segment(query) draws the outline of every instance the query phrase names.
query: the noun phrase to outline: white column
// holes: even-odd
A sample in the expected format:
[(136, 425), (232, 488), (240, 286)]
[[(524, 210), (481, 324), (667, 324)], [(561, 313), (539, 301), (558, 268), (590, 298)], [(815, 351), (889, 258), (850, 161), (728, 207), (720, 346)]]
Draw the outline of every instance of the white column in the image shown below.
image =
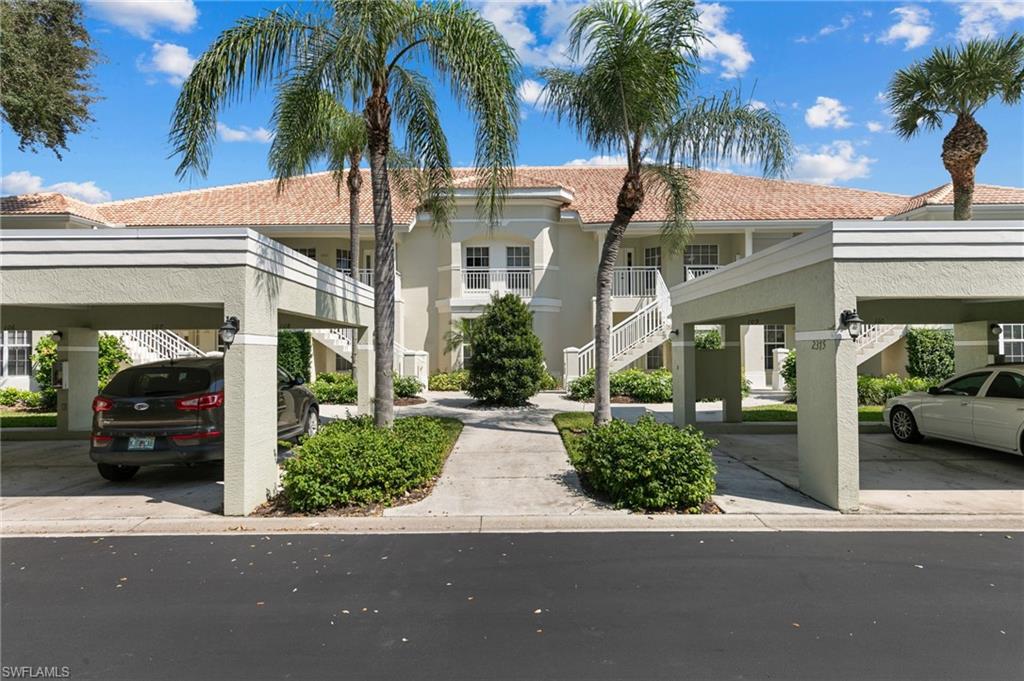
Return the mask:
[(579, 377), (579, 353), (580, 351), (578, 347), (568, 347), (563, 350), (563, 387), (568, 388), (569, 382)]
[(375, 368), (375, 356), (372, 338), (372, 329), (368, 327), (361, 327), (356, 334), (356, 340), (358, 353), (357, 360), (357, 410), (360, 415), (374, 415)]
[(672, 350), (673, 421), (677, 428), (696, 423), (696, 369), (694, 337), (695, 325), (679, 323), (677, 327), (681, 333), (671, 342)]
[(742, 384), (740, 333), (740, 326), (738, 322), (730, 321), (723, 324), (723, 349), (725, 365), (724, 378), (725, 384), (723, 412), (723, 421), (728, 422), (742, 422)]
[(992, 321), (977, 321), (954, 324), (954, 353), (955, 371), (959, 373), (969, 371), (993, 363), (999, 352), (999, 336), (991, 333)]
[(66, 362), (63, 373), (64, 384), (68, 387), (57, 390), (57, 429), (62, 432), (76, 432), (86, 434), (91, 433), (92, 419), (92, 402), (98, 392), (98, 332), (92, 329), (82, 328), (66, 328), (58, 330), (61, 334), (57, 349), (57, 362)]
[(754, 230), (750, 228), (744, 230), (744, 257), (748, 257), (753, 254), (753, 240)]
[(741, 326), (742, 334), (742, 346), (743, 364), (746, 376), (755, 387), (761, 388), (769, 386), (764, 366), (764, 325)]

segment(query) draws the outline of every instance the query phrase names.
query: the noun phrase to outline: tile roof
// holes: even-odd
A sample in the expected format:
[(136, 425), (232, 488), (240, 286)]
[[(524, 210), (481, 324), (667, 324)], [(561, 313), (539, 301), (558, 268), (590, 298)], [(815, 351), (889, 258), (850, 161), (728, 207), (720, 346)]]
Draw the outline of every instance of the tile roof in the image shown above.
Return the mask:
[[(2, 198), (3, 214), (71, 214), (102, 222), (140, 226), (181, 226), (334, 225), (348, 223), (348, 195), (344, 185), (339, 197), (332, 174), (326, 171), (291, 179), (280, 192), (275, 179), (186, 191), (90, 205), (54, 193)], [(947, 184), (914, 197), (887, 193), (694, 170), (697, 200), (689, 216), (694, 221), (731, 221), (865, 219), (899, 214), (924, 204), (951, 203), (953, 194)], [(514, 188), (564, 188), (574, 195), (566, 208), (577, 211), (584, 223), (608, 223), (613, 218), (616, 197), (626, 168), (601, 166), (523, 166), (516, 169)], [(1024, 203), (1024, 189), (977, 185), (975, 203)], [(665, 218), (665, 211), (655, 192), (651, 191), (634, 221), (655, 223)], [(398, 192), (392, 192), (395, 222), (408, 224), (415, 217), (415, 205)], [(363, 223), (373, 221), (369, 171), (364, 169), (364, 185), (359, 199)], [(456, 188), (478, 187), (479, 176), (473, 168), (457, 168), (454, 173)]]

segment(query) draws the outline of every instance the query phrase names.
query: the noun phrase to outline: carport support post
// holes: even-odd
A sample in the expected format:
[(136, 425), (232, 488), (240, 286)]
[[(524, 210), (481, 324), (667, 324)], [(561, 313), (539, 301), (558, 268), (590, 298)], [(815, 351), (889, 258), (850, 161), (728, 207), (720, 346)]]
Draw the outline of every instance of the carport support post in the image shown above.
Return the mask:
[(742, 372), (741, 341), (740, 326), (738, 322), (730, 321), (723, 325), (724, 336), (723, 340), (724, 344), (723, 350), (725, 363), (724, 376), (725, 383), (723, 421), (734, 423), (742, 422)]
[(799, 487), (804, 493), (840, 511), (855, 510), (859, 504), (859, 443), (857, 397), (857, 369), (856, 346), (847, 333), (837, 334), (837, 328), (840, 311), (844, 309), (856, 309), (856, 303), (830, 305), (831, 301), (812, 299), (796, 306), (796, 332), (798, 407), (798, 427), (797, 446)]
[(954, 363), (956, 372), (961, 373), (984, 366), (995, 361), (995, 357), (999, 351), (999, 336), (991, 333), (992, 321), (975, 321), (954, 324)]
[(696, 377), (695, 328), (694, 324), (681, 323), (678, 328), (680, 334), (671, 342), (672, 348), (673, 421), (677, 428), (696, 423)]
[(235, 516), (246, 515), (262, 503), (276, 490), (278, 482), (277, 447), (277, 314), (266, 299), (259, 301), (256, 286), (248, 286), (248, 292), (241, 294), (250, 298), (248, 305), (225, 305), (225, 315), (238, 317), (241, 321), (241, 328), (232, 345), (224, 354), (225, 408), (224, 514)]
[(65, 328), (58, 331), (61, 335), (57, 348), (57, 362), (68, 362), (64, 374), (64, 384), (69, 387), (57, 390), (57, 430), (64, 433), (79, 432), (87, 436), (91, 430), (92, 420), (92, 401), (98, 391), (98, 331), (86, 328)]
[(355, 338), (358, 353), (357, 364), (357, 410), (360, 415), (374, 416), (375, 370), (375, 356), (371, 328), (363, 327), (356, 330)]

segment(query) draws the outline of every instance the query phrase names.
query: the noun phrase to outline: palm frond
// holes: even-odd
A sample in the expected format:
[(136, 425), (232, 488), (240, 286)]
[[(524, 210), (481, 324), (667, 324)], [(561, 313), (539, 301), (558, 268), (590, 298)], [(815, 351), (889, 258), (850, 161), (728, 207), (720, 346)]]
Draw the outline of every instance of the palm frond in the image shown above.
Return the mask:
[(677, 253), (683, 251), (693, 237), (693, 227), (688, 215), (697, 198), (691, 182), (691, 177), (685, 169), (669, 164), (647, 163), (642, 168), (641, 173), (648, 195), (647, 200), (662, 201), (666, 215), (660, 230), (661, 240), (670, 252)]

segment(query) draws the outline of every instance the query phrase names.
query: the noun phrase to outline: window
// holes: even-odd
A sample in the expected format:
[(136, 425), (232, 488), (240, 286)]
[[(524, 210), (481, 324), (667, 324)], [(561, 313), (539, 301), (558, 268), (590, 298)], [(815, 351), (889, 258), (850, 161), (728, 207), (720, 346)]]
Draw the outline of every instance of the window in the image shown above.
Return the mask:
[(1010, 372), (1002, 371), (993, 380), (986, 392), (986, 397), (992, 397), (1018, 399), (1024, 400), (1024, 376)]
[(692, 244), (686, 248), (684, 255), (684, 264), (690, 266), (717, 266), (719, 262), (718, 244)]
[(489, 255), (489, 247), (466, 247), (466, 268), (490, 268)]
[(982, 386), (991, 374), (991, 372), (978, 372), (955, 379), (942, 386), (941, 393), (962, 396), (976, 396)]
[(662, 346), (659, 346), (647, 352), (645, 356), (645, 368), (648, 370), (653, 370), (663, 368), (664, 364), (664, 358)]
[(644, 249), (644, 265), (648, 267), (661, 267), (661, 246), (657, 247), (649, 247)]
[(336, 249), (336, 262), (335, 269), (338, 271), (351, 271), (351, 266), (350, 251), (346, 249)]
[(126, 369), (116, 375), (104, 389), (105, 393), (117, 397), (154, 397), (187, 394), (222, 389), (221, 385), (213, 385), (211, 373), (205, 369), (189, 367), (157, 366), (142, 367)]
[(2, 363), (0, 363), (0, 376), (28, 376), (31, 371), (31, 331), (4, 331), (2, 341)]
[(784, 325), (772, 324), (767, 324), (763, 326), (764, 332), (764, 368), (769, 371), (774, 369), (774, 350), (780, 348), (785, 348), (785, 329)]
[(531, 267), (530, 246), (508, 246), (506, 249), (506, 266), (510, 268), (527, 268)]
[(469, 337), (471, 333), (471, 327), (476, 318), (463, 318), (462, 322), (464, 326), (463, 329), (463, 337), (461, 345), (462, 364), (462, 368), (469, 369), (472, 362), (472, 347), (469, 341)]
[(1005, 357), (1005, 361), (1009, 363), (1024, 363), (1024, 324), (1004, 324), (1002, 327), (1003, 332), (1000, 338), (1000, 353)]
[(316, 248), (296, 248), (295, 250), (300, 254), (311, 259), (315, 261), (316, 259)]

